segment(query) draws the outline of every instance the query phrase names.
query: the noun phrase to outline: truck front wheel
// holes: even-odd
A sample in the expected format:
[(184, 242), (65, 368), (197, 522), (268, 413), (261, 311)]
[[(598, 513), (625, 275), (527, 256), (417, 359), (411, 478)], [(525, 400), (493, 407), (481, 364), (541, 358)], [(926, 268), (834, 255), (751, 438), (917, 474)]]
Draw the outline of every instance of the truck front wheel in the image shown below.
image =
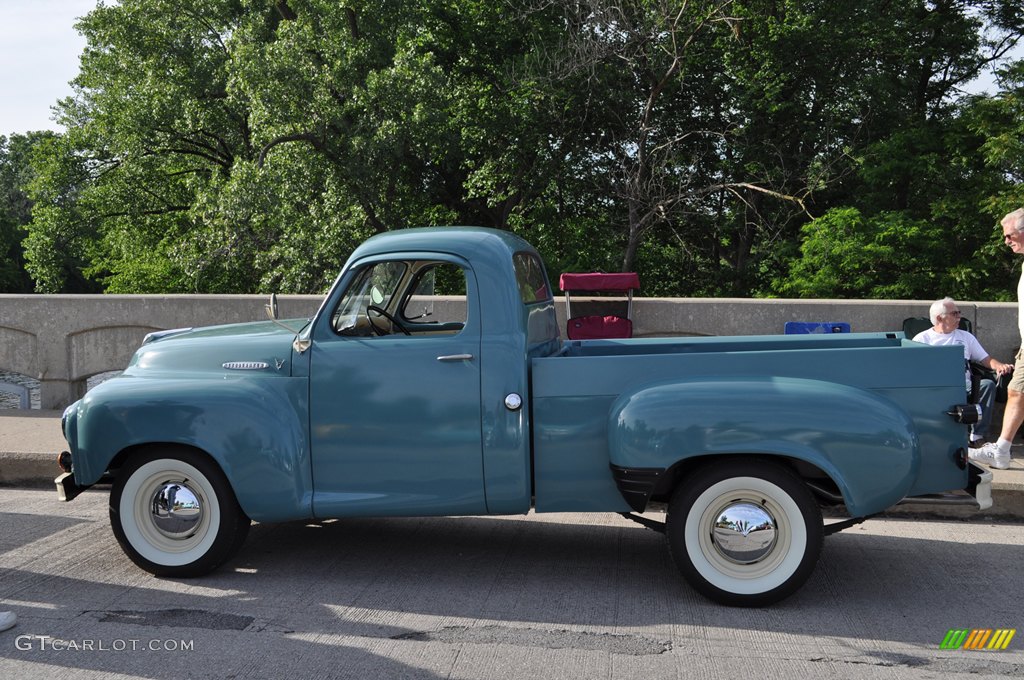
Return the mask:
[(723, 604), (735, 606), (764, 606), (788, 597), (804, 583), (815, 567), (823, 542), (823, 526), (820, 511), (810, 492), (800, 479), (783, 466), (762, 460), (741, 459), (707, 465), (686, 478), (670, 502), (666, 530), (671, 554), (676, 565), (690, 584), (706, 597)]
[(241, 545), (248, 532), (250, 520), (241, 509), (231, 488), (218, 466), (201, 453), (187, 449), (168, 447), (133, 457), (121, 470), (111, 490), (109, 512), (113, 533), (124, 551), (137, 566), (158, 576), (193, 577), (210, 572), (231, 557)]

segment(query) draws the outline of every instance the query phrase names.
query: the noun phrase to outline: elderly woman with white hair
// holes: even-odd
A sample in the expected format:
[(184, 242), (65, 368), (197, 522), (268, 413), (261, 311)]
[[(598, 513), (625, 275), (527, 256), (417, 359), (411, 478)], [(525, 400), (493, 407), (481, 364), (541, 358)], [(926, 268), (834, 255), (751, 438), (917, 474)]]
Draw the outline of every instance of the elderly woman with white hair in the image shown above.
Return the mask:
[[(1008, 374), (1013, 370), (1013, 366), (999, 361), (989, 356), (975, 336), (969, 332), (960, 328), (961, 314), (956, 302), (950, 296), (933, 302), (928, 315), (934, 326), (914, 336), (914, 341), (937, 346), (958, 345), (963, 347), (965, 363), (965, 386), (969, 394), (972, 390), (972, 381), (970, 371), (966, 364), (973, 361), (994, 371), (999, 375)], [(987, 379), (981, 379), (976, 401), (982, 408), (982, 418), (971, 430), (971, 447), (977, 447), (983, 444), (987, 435), (993, 407), (996, 388), (994, 381)]]

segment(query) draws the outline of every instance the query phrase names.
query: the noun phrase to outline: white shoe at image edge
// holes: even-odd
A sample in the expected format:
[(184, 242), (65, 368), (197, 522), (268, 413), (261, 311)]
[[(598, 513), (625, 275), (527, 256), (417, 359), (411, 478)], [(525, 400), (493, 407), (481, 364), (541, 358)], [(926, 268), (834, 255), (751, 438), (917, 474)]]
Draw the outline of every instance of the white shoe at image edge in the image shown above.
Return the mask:
[(11, 628), (15, 626), (17, 622), (17, 617), (15, 613), (10, 611), (3, 612), (0, 612), (0, 632)]
[(1011, 457), (1009, 453), (1000, 453), (995, 443), (989, 443), (979, 448), (970, 450), (968, 455), (970, 459), (996, 469), (1007, 469), (1010, 463)]

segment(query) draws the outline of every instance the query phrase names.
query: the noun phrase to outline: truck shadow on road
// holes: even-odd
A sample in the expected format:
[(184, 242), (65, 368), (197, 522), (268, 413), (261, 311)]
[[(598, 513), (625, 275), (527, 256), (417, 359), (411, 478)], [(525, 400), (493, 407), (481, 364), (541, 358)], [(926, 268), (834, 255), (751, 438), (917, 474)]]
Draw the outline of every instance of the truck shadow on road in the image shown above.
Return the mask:
[[(736, 609), (713, 604), (694, 592), (682, 579), (671, 560), (663, 536), (612, 516), (602, 515), (601, 524), (580, 524), (577, 516), (534, 515), (524, 518), (350, 519), (319, 523), (255, 526), (245, 549), (227, 569), (252, 582), (245, 589), (284, 590), (297, 571), (314, 578), (307, 596), (329, 610), (377, 610), (491, 621), (514, 621), (524, 625), (622, 627), (674, 624), (709, 625), (845, 637), (869, 637), (929, 645), (936, 642), (932, 629), (922, 633), (907, 621), (934, 621), (935, 630), (970, 625), (1011, 625), (1017, 622), (1020, 595), (992, 598), (992, 581), (972, 574), (1014, 574), (1024, 555), (1020, 546), (961, 543), (927, 538), (930, 522), (905, 522), (918, 537), (878, 535), (861, 526), (827, 538), (818, 567), (809, 582), (791, 598), (766, 609)], [(377, 634), (363, 616), (337, 622), (351, 635)]]
[[(817, 571), (798, 594), (768, 609), (737, 609), (715, 605), (696, 594), (677, 574), (662, 536), (614, 516), (546, 515), (508, 518), (490, 517), (344, 520), (255, 526), (237, 558), (203, 579), (155, 579), (138, 570), (125, 558), (102, 520), (55, 523), (48, 516), (5, 513), (0, 522), (19, 527), (13, 535), (55, 541), (64, 537), (89, 544), (88, 572), (102, 577), (85, 577), (74, 561), (56, 558), (0, 569), (0, 599), (19, 602), (19, 633), (58, 637), (191, 637), (201, 649), (191, 656), (155, 653), (147, 659), (145, 677), (172, 678), (189, 676), (197, 661), (212, 669), (250, 669), (255, 677), (283, 677), (292, 671), (287, 659), (306, 658), (306, 670), (347, 669), (341, 677), (442, 677), (449, 671), (401, 662), (403, 644), (497, 644), (550, 649), (582, 644), (614, 654), (712, 654), (737, 638), (788, 636), (807, 636), (807, 655), (815, 656), (815, 639), (828, 638), (830, 647), (883, 648), (896, 644), (936, 650), (948, 628), (1016, 626), (1024, 597), (1017, 589), (993, 590), (991, 581), (971, 578), (970, 574), (1013, 574), (1024, 554), (1020, 546), (950, 541), (948, 523), (898, 522), (889, 536), (862, 526), (828, 538)], [(52, 654), (14, 650), (6, 632), (0, 640), (0, 658), (137, 673), (142, 666), (113, 655)], [(26, 544), (23, 540), (0, 541), (4, 556)]]

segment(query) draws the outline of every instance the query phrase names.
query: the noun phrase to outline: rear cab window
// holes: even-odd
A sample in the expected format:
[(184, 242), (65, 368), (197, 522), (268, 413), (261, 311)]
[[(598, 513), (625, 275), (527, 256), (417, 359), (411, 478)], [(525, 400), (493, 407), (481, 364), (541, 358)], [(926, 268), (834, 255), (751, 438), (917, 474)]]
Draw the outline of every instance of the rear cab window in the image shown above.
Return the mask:
[(533, 252), (518, 252), (513, 255), (513, 262), (517, 284), (522, 301), (526, 305), (552, 300), (552, 294), (547, 282), (546, 274), (541, 259)]

